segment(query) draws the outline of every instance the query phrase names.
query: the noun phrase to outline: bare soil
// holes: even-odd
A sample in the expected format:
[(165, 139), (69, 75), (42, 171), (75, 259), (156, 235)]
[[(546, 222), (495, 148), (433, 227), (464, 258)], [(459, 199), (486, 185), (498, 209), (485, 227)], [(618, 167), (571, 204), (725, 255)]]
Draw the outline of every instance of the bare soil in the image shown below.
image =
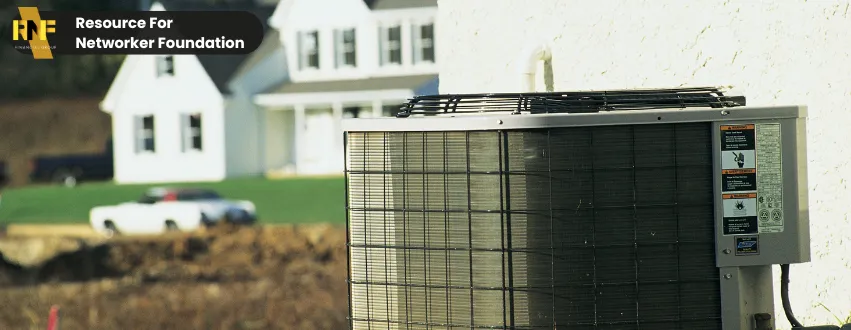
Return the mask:
[(336, 225), (309, 226), (249, 227), (226, 227), (214, 228), (204, 233), (168, 235), (153, 237), (124, 237), (93, 244), (81, 241), (80, 249), (63, 252), (37, 266), (23, 266), (0, 257), (0, 329), (45, 329), (48, 310), (53, 305), (61, 306), (63, 330), (90, 329), (346, 329), (347, 309), (345, 229)]

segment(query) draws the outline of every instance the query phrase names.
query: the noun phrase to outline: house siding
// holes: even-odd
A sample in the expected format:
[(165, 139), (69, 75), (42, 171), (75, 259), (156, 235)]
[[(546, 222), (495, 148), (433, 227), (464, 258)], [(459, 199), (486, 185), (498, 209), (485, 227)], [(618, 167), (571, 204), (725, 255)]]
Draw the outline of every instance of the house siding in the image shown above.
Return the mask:
[[(436, 14), (436, 7), (411, 8), (371, 11), (362, 0), (294, 0), (289, 12), (284, 15), (274, 16), (271, 25), (280, 28), (281, 41), (286, 47), (286, 58), (292, 81), (298, 83), (302, 82), (356, 79), (385, 76), (432, 74), (437, 73), (437, 65), (430, 63), (412, 63), (413, 54), (412, 25), (432, 22)], [(402, 65), (394, 66), (380, 66), (380, 53), (379, 28), (383, 24), (399, 25), (401, 29)], [(337, 68), (335, 64), (334, 39), (335, 29), (355, 28), (356, 68)], [(319, 69), (301, 70), (299, 66), (299, 55), (298, 32), (318, 31), (319, 43)], [(331, 7), (337, 8), (333, 11), (327, 11)]]
[[(230, 84), (231, 89), (235, 91), (234, 97), (228, 112), (228, 117), (235, 117), (234, 122), (228, 121), (227, 133), (228, 137), (228, 172), (235, 175), (262, 174), (269, 168), (277, 169), (292, 161), (285, 156), (288, 147), (281, 142), (279, 136), (285, 136), (285, 125), (278, 113), (270, 113), (266, 109), (255, 104), (253, 98), (256, 94), (289, 79), (286, 59), (285, 48), (279, 45), (276, 49), (254, 63), (245, 71), (233, 78)], [(271, 139), (267, 137), (273, 135)]]
[(260, 150), (261, 120), (258, 115), (258, 110), (247, 95), (238, 95), (226, 101), (227, 106), (224, 112), (225, 124), (226, 173), (228, 177), (233, 177), (259, 175), (263, 172), (261, 167), (263, 155)]
[[(848, 1), (735, 1), (713, 0), (679, 1), (670, 0), (626, 1), (541, 0), (533, 3), (508, 0), (439, 0), (438, 61), (441, 65), (440, 88), (441, 93), (496, 92), (517, 92), (520, 84), (515, 67), (519, 50), (531, 42), (547, 41), (552, 43), (555, 90), (580, 90), (716, 85), (733, 85), (747, 96), (749, 105), (804, 104), (809, 106), (808, 137), (812, 262), (792, 266), (792, 308), (805, 325), (836, 324), (836, 317), (818, 304), (823, 304), (843, 319), (849, 316), (851, 307), (851, 250), (849, 211), (851, 146), (851, 114), (848, 101), (851, 93), (851, 14)], [(779, 271), (775, 265), (775, 312), (778, 328), (789, 329), (779, 301)], [(545, 88), (540, 74), (537, 85), (540, 92)]]
[[(175, 73), (173, 77), (156, 78), (155, 56), (132, 55), (138, 57), (132, 66), (126, 67), (129, 77), (118, 93), (112, 114), (115, 156), (115, 182), (122, 183), (196, 181), (222, 180), (225, 176), (223, 98), (194, 55), (179, 55), (174, 57)], [(203, 152), (182, 152), (181, 114), (196, 112), (202, 113), (202, 126)], [(138, 154), (135, 147), (135, 116), (154, 115), (156, 152), (149, 154)]]

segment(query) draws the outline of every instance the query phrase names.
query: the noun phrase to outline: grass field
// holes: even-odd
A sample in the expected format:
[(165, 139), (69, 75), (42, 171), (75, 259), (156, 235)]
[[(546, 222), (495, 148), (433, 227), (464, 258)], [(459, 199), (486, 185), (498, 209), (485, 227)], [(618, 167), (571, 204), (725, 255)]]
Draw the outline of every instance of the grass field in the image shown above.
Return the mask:
[(344, 197), (344, 181), (342, 177), (330, 178), (296, 178), (273, 180), (262, 178), (237, 179), (214, 183), (163, 184), (153, 185), (117, 185), (110, 183), (87, 183), (74, 188), (68, 188), (57, 186), (34, 186), (10, 189), (3, 192), (0, 208), (0, 224), (24, 223), (43, 224), (87, 223), (89, 210), (94, 206), (107, 205), (136, 200), (148, 188), (154, 186), (175, 186), (214, 189), (226, 198), (250, 200), (255, 203), (260, 221), (264, 223), (341, 223), (345, 222)]

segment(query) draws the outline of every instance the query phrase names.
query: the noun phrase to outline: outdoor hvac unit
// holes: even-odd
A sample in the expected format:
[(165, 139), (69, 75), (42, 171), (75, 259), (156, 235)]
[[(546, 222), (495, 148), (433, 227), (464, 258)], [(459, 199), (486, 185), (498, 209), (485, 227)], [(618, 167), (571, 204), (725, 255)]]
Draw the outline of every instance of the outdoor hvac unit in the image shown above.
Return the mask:
[(775, 315), (771, 265), (810, 261), (805, 148), (805, 106), (745, 107), (745, 98), (714, 87), (680, 89), (551, 93), (424, 96), (411, 99), (395, 118), (355, 119), (345, 120), (349, 265), (350, 325), (351, 329), (714, 329), (737, 330), (773, 327)]

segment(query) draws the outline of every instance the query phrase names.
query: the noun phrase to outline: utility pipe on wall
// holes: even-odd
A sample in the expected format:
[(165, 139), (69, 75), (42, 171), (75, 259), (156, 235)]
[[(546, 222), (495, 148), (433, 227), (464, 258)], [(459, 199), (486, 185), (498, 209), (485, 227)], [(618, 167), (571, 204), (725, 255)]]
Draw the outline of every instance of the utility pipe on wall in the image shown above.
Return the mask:
[(517, 65), (521, 86), (520, 93), (531, 93), (537, 91), (535, 86), (537, 70), (539, 61), (544, 61), (544, 78), (547, 92), (553, 92), (552, 54), (550, 43), (539, 43), (527, 47), (522, 50), (518, 59)]

